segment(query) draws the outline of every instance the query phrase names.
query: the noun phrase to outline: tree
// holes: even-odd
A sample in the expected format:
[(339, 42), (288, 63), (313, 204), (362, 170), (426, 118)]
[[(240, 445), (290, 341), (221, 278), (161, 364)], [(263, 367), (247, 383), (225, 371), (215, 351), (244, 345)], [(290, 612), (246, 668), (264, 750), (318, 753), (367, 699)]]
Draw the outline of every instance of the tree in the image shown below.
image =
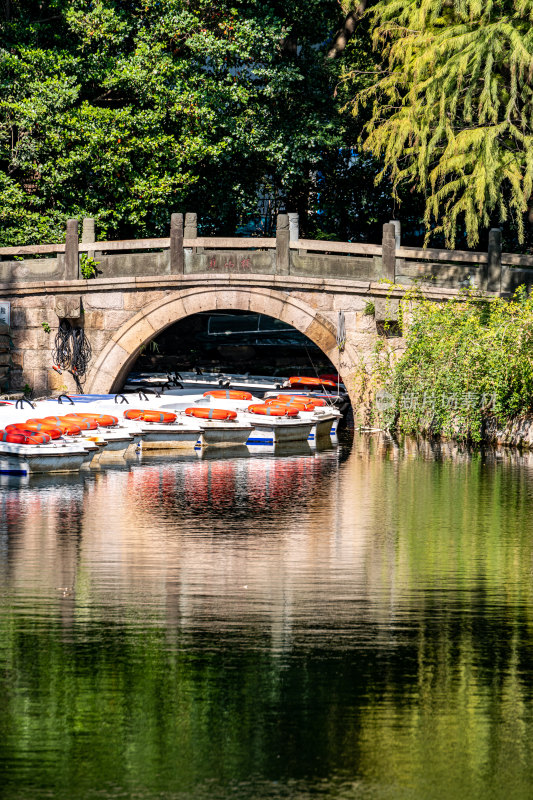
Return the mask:
[(531, 81), (533, 74), (533, 0), (401, 0), (381, 0), (370, 11), (375, 47), (382, 50), (383, 68), (375, 84), (360, 91), (352, 107), (357, 114), (362, 105), (372, 103), (372, 114), (366, 130), (365, 147), (384, 162), (380, 178), (391, 178), (397, 198), (402, 186), (410, 185), (424, 193), (427, 237), (443, 232), (447, 244), (453, 247), (463, 225), (469, 246), (477, 245), (482, 228), (505, 221), (515, 227), (519, 241), (524, 241), (525, 223), (533, 185), (533, 103)]
[(335, 0), (222, 0), (216, 4), (200, 0), (95, 0), (13, 0), (0, 23), (0, 235), (1, 244), (56, 241), (62, 236), (66, 217), (95, 216), (102, 236), (161, 235), (166, 231), (172, 210), (197, 210), (206, 232), (232, 232), (240, 220), (257, 214), (259, 193), (265, 187), (278, 203), (306, 212), (314, 179), (324, 161), (345, 144), (347, 125), (337, 114), (339, 101), (333, 94), (340, 70), (340, 62), (324, 57), (344, 17)]

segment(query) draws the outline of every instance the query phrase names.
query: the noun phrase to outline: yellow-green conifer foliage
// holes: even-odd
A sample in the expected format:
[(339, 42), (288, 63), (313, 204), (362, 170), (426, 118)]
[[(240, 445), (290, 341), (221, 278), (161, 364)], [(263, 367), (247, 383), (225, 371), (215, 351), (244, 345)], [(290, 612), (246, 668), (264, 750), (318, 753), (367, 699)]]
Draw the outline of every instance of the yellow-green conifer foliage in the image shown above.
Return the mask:
[(426, 234), (443, 232), (448, 246), (455, 246), (457, 228), (464, 225), (470, 247), (478, 242), (480, 229), (512, 217), (523, 242), (525, 215), (532, 192), (533, 166), (533, 109), (532, 90), (533, 68), (533, 0), (382, 0), (372, 9), (374, 46), (383, 52), (386, 66), (378, 82), (358, 95), (353, 112), (363, 103), (373, 103), (372, 116), (367, 128), (366, 147), (383, 159), (384, 169), (380, 176), (391, 175), (395, 192), (402, 183), (412, 184), (426, 193)]

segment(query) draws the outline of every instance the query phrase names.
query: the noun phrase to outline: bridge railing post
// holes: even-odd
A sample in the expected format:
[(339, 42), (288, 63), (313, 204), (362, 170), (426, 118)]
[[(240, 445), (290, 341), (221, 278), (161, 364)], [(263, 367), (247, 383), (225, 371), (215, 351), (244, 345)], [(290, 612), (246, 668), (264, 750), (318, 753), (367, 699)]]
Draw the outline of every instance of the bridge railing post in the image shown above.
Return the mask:
[(288, 214), (277, 214), (276, 237), (276, 274), (289, 275), (289, 271), (290, 260), (289, 262), (290, 252), (289, 243), (290, 239), (289, 218)]
[(66, 231), (64, 263), (66, 280), (78, 280), (80, 274), (79, 265), (79, 248), (78, 225), (77, 219), (69, 219), (67, 222)]
[(170, 274), (184, 274), (184, 251), (183, 247), (184, 229), (184, 221), (182, 213), (174, 213), (171, 215), (170, 236)]
[[(197, 238), (198, 233), (197, 228), (197, 213), (185, 213), (184, 232), (184, 239), (192, 239)], [(200, 252), (200, 248), (186, 248), (190, 252)]]
[(382, 277), (394, 283), (396, 275), (396, 231), (394, 223), (387, 223), (383, 225), (382, 246)]
[(502, 287), (502, 247), (501, 230), (498, 228), (493, 228), (489, 230), (488, 243), (487, 265), (485, 277), (485, 285), (486, 291), (490, 292), (501, 293)]

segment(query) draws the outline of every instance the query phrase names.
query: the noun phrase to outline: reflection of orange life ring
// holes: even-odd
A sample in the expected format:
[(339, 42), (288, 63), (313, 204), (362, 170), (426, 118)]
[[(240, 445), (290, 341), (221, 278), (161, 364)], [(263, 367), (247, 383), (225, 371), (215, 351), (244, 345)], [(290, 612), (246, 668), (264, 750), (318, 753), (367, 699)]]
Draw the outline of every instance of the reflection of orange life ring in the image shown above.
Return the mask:
[(244, 391), (232, 390), (212, 390), (204, 393), (203, 397), (212, 397), (222, 399), (252, 400), (253, 398), (252, 394), (248, 392)]
[(191, 407), (185, 410), (185, 414), (188, 416), (204, 419), (227, 420), (237, 418), (237, 412), (226, 409), (195, 408)]
[(98, 427), (96, 421), (88, 418), (83, 418), (76, 414), (68, 414), (61, 418), (66, 422), (72, 422), (77, 425), (83, 430), (96, 430)]
[(293, 386), (324, 386), (333, 388), (337, 388), (337, 383), (331, 380), (316, 378), (301, 376), (303, 377), (289, 377), (289, 383)]
[(127, 419), (156, 423), (172, 423), (176, 421), (177, 414), (170, 412), (166, 412), (151, 410), (143, 410), (131, 409), (124, 412), (124, 417)]
[(291, 408), (285, 405), (279, 405), (253, 404), (248, 407), (248, 411), (255, 414), (277, 417), (281, 417), (285, 416), (290, 417), (294, 417), (298, 415), (298, 408)]
[(75, 436), (80, 435), (81, 431), (80, 426), (72, 422), (61, 420), (61, 418), (56, 416), (44, 417), (46, 418), (27, 420), (31, 423), (40, 423), (51, 426), (60, 430), (63, 435)]
[(59, 439), (62, 434), (61, 430), (49, 423), (43, 423), (31, 420), (26, 422), (7, 425), (5, 428), (6, 431), (23, 431), (27, 436), (31, 436), (35, 433), (41, 432), (45, 434), (49, 437), (47, 441), (51, 439)]
[(314, 406), (323, 407), (327, 405), (327, 401), (321, 398), (310, 397), (306, 395), (284, 395), (280, 394), (275, 398), (271, 398), (283, 403), (296, 402), (296, 403), (301, 402), (312, 403)]
[(14, 426), (9, 430), (0, 431), (1, 436), (0, 437), (1, 441), (19, 444), (37, 444), (48, 443), (51, 441), (51, 437), (46, 433), (37, 432), (29, 429), (17, 428)]

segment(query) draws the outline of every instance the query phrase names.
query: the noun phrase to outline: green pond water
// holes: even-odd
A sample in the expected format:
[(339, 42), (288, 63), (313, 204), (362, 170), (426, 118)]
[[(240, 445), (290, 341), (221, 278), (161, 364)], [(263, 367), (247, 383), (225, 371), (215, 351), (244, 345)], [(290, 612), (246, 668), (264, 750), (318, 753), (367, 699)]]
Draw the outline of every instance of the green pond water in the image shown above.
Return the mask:
[(183, 457), (176, 461), (154, 461), (82, 476), (33, 479), (0, 486), (0, 797), (10, 800), (53, 798), (197, 800), (330, 799), (532, 798), (533, 785), (533, 456), (510, 453), (477, 453), (362, 436), (334, 451), (250, 458)]

